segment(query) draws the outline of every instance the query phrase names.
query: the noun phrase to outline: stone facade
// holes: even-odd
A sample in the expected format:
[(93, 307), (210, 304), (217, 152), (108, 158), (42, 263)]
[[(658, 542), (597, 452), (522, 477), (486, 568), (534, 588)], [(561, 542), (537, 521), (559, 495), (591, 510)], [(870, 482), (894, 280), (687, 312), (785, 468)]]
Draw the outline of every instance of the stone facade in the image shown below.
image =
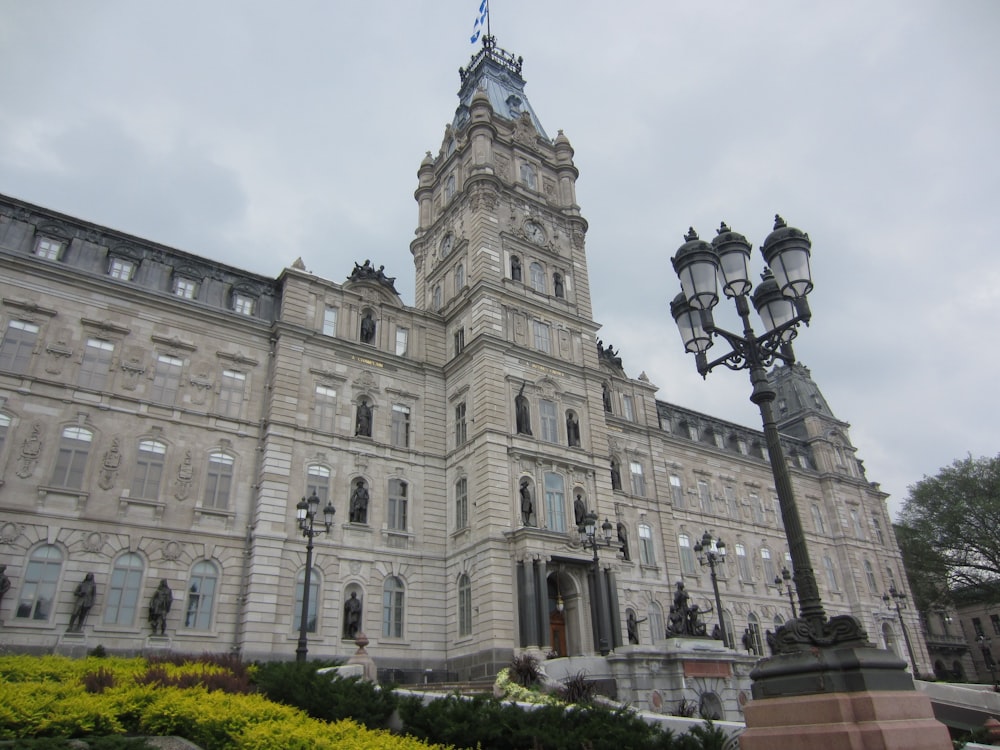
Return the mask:
[[(0, 610), (4, 640), (11, 648), (40, 650), (101, 645), (112, 651), (238, 652), (248, 658), (290, 658), (296, 646), (306, 546), (295, 521), (295, 504), (314, 492), (337, 508), (333, 529), (315, 538), (309, 656), (347, 658), (355, 648), (345, 637), (344, 603), (353, 591), (362, 602), (361, 624), (382, 674), (405, 680), (490, 676), (520, 649), (579, 655), (628, 650), (627, 615), (633, 613), (642, 649), (663, 641), (675, 582), (681, 580), (712, 626), (718, 619), (708, 573), (692, 548), (706, 530), (726, 541), (729, 557), (718, 573), (731, 643), (763, 653), (765, 634), (791, 615), (789, 600), (773, 583), (786, 563), (786, 547), (761, 432), (658, 400), (654, 383), (627, 375), (619, 355), (596, 338), (585, 247), (587, 224), (576, 203), (574, 153), (565, 135), (548, 138), (524, 95), (521, 63), (489, 43), (462, 72), (460, 104), (436, 157), (428, 153), (418, 169), (418, 228), (410, 247), (416, 274), (415, 306), (404, 305), (383, 270), (365, 263), (341, 283), (316, 277), (297, 263), (271, 280), (7, 197), (0, 204), (0, 558), (13, 585)], [(906, 586), (882, 491), (865, 477), (844, 423), (833, 415), (805, 367), (775, 369), (786, 453), (827, 612), (858, 616), (876, 641), (899, 626), (879, 598), (889, 585)], [(574, 504), (613, 524), (613, 539), (594, 553), (579, 542)], [(92, 571), (99, 594), (80, 634), (65, 634), (77, 582)], [(161, 578), (173, 589), (165, 636), (151, 636), (145, 609)], [(351, 496), (360, 484), (369, 498), (352, 509)], [(919, 669), (929, 671), (925, 647), (917, 641)]]

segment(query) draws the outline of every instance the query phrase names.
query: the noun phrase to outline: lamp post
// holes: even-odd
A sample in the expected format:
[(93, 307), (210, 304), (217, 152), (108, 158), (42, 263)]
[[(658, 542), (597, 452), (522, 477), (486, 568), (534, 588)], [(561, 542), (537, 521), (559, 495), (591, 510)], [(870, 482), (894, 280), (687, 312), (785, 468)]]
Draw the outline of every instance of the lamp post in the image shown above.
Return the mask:
[(976, 639), (980, 647), (985, 665), (990, 670), (991, 678), (991, 682), (995, 688), (997, 686), (996, 673), (996, 663), (992, 655), (990, 647), (991, 642), (991, 638), (983, 634), (979, 634)]
[(778, 590), (780, 596), (783, 592), (781, 591), (783, 583), (790, 603), (793, 619), (797, 619), (796, 607), (794, 601), (792, 585), (791, 586), (792, 575), (786, 567), (782, 567), (781, 575), (774, 578), (774, 582)]
[(604, 587), (601, 580), (598, 549), (602, 546), (610, 546), (612, 542), (612, 525), (607, 518), (600, 527), (603, 536), (598, 537), (597, 514), (589, 510), (584, 517), (584, 522), (578, 528), (581, 543), (584, 549), (593, 549), (593, 581), (595, 600), (594, 622), (596, 626), (597, 644), (601, 655), (607, 655), (610, 650), (610, 640), (607, 633), (611, 627), (604, 595)]
[[(872, 647), (859, 620), (844, 614), (828, 619), (821, 601), (772, 408), (776, 395), (765, 370), (778, 360), (792, 366), (795, 360), (791, 344), (801, 323), (808, 324), (811, 314), (805, 297), (813, 288), (809, 263), (811, 243), (807, 234), (790, 226), (776, 215), (774, 229), (760, 248), (768, 266), (752, 295), (749, 268), (751, 246), (745, 237), (722, 224), (711, 244), (701, 240), (692, 228), (671, 261), (681, 283), (682, 291), (671, 303), (671, 313), (679, 328), (685, 350), (695, 354), (698, 372), (704, 377), (720, 364), (732, 370), (748, 370), (752, 387), (750, 400), (759, 407), (765, 439), (791, 558), (801, 615), (777, 630), (775, 644), (778, 653), (801, 652), (809, 649), (838, 646)], [(718, 286), (721, 281), (723, 293), (734, 301), (744, 329), (741, 335), (716, 326), (711, 311), (719, 301)], [(718, 337), (731, 347), (729, 352), (709, 362), (706, 352)], [(764, 324), (767, 331), (758, 337), (750, 323), (750, 301)]]
[(693, 548), (698, 556), (699, 563), (703, 566), (708, 565), (710, 569), (710, 577), (712, 583), (723, 643), (726, 647), (735, 648), (734, 644), (730, 643), (726, 629), (718, 585), (716, 566), (724, 562), (726, 555), (725, 541), (715, 538), (706, 530), (700, 540), (696, 542)]
[[(324, 530), (315, 529), (314, 525), (321, 501), (314, 490), (308, 499), (303, 497), (296, 506), (296, 514), (299, 526), (303, 537), (307, 538), (307, 550), (303, 589), (302, 604), (298, 642), (296, 652), (296, 661), (305, 661), (307, 654), (307, 637), (313, 548), (313, 537)], [(326, 534), (331, 531), (335, 510), (329, 499), (323, 510), (323, 520)]]
[(882, 598), (887, 607), (894, 603), (898, 619), (903, 635), (912, 670), (915, 677), (917, 676), (917, 664), (908, 633), (902, 614), (902, 609), (906, 608), (906, 594), (900, 592), (891, 584), (888, 593), (883, 594)]

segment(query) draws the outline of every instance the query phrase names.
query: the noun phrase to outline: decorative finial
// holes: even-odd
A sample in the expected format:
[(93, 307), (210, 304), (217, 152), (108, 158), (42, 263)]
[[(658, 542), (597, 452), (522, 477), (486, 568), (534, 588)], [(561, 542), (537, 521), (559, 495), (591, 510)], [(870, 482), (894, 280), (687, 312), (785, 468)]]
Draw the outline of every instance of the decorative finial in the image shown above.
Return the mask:
[(776, 230), (780, 228), (783, 228), (787, 226), (784, 220), (779, 214), (775, 214), (775, 218), (774, 229)]
[(720, 235), (727, 232), (731, 231), (730, 227), (723, 221), (722, 221), (718, 230), (717, 229), (717, 234)]
[(689, 227), (688, 233), (683, 237), (688, 242), (699, 239), (697, 232), (692, 228), (694, 227)]

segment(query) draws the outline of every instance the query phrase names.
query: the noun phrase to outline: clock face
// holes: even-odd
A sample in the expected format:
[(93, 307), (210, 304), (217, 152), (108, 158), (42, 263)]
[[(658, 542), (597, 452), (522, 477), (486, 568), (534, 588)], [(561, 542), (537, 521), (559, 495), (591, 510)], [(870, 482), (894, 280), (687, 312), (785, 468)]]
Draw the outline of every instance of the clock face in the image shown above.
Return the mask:
[(528, 221), (524, 227), (526, 236), (531, 241), (537, 244), (541, 244), (545, 242), (545, 232), (541, 225), (533, 221)]
[(453, 247), (454, 237), (450, 232), (442, 240), (440, 244), (440, 251), (441, 257), (445, 257), (449, 255)]

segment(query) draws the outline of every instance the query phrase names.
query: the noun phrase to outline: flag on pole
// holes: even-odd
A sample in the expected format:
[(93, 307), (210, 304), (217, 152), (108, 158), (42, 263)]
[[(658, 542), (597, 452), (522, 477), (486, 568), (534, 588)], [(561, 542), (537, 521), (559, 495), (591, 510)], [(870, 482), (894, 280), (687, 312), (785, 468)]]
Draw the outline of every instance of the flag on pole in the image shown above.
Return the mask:
[(487, 21), (489, 11), (488, 4), (488, 0), (482, 0), (477, 17), (474, 23), (473, 32), (470, 38), (470, 43), (475, 44), (479, 39), (483, 29)]

